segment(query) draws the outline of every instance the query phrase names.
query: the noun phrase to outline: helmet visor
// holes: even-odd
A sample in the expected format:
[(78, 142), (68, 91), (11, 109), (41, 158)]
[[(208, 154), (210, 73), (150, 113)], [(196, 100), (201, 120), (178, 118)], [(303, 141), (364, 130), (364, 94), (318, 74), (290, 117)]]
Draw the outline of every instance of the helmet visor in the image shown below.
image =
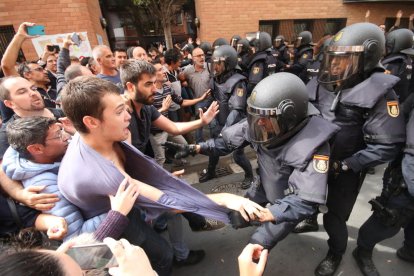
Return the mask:
[(238, 43), (236, 48), (237, 54), (241, 54), (243, 51), (243, 44), (240, 44)]
[(333, 85), (333, 89), (329, 89), (332, 91), (339, 91), (342, 87), (343, 82), (348, 79), (358, 74), (363, 69), (362, 58), (362, 52), (333, 52), (328, 50), (324, 55), (319, 72), (318, 78), (318, 82), (325, 85)]
[(226, 69), (225, 60), (225, 58), (221, 57), (217, 57), (212, 59), (212, 64), (213, 72), (214, 76), (216, 76), (220, 75), (224, 73)]
[(294, 43), (294, 47), (297, 48), (299, 48), (301, 45), (302, 41), (302, 37), (298, 36), (295, 41)]
[(274, 46), (275, 48), (279, 48), (282, 44), (282, 39), (275, 39), (274, 42)]
[(248, 113), (247, 117), (249, 128), (249, 135), (252, 142), (261, 144), (265, 144), (278, 137), (282, 134), (276, 116), (261, 115), (254, 112), (249, 108), (247, 109)]
[(232, 38), (231, 41), (230, 45), (234, 48), (236, 49), (238, 40), (237, 38)]

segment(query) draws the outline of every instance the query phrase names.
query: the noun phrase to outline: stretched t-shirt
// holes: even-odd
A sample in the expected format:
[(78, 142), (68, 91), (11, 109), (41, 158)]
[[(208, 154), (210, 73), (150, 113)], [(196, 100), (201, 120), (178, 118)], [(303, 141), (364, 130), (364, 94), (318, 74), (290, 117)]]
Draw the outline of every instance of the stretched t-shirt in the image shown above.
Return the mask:
[[(112, 162), (106, 159), (93, 149), (83, 142), (79, 134), (75, 134), (63, 159), (60, 168), (58, 178), (58, 185), (61, 192), (68, 200), (80, 208), (86, 219), (111, 210), (108, 195), (115, 194), (124, 177)], [(218, 205), (201, 192), (179, 179), (173, 176), (159, 165), (151, 158), (146, 156), (132, 146), (124, 142), (119, 142), (125, 156), (125, 171), (133, 178), (157, 188), (164, 193), (156, 203), (140, 195), (135, 203), (146, 213), (146, 220), (152, 220), (164, 212), (173, 209), (196, 213), (203, 216), (228, 223), (228, 209)]]

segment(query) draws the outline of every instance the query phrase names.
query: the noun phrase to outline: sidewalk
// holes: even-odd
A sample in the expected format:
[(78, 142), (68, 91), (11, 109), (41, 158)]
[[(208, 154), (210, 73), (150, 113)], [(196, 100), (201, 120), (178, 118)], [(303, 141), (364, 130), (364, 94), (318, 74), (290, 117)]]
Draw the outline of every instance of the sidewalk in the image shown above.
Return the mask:
[[(237, 257), (248, 242), (250, 236), (255, 229), (251, 227), (239, 230), (235, 230), (228, 226), (222, 229), (214, 231), (195, 233), (190, 230), (187, 223), (184, 223), (185, 236), (191, 249), (203, 249), (207, 252), (205, 259), (198, 265), (174, 269), (173, 275), (207, 275), (222, 276), (238, 275)], [(321, 214), (318, 218), (320, 228), (318, 232), (299, 234), (291, 234), (274, 248), (270, 253), (266, 270), (264, 275), (314, 275), (314, 269), (327, 253), (327, 246), (326, 241), (328, 237), (323, 228)], [(359, 226), (371, 215), (369, 200), (379, 194), (381, 190), (381, 180), (384, 166), (376, 167), (376, 174), (367, 176), (360, 193), (351, 216), (348, 222), (349, 238), (347, 251), (339, 268), (336, 275), (362, 275), (359, 270), (351, 254), (356, 245)], [(187, 159), (189, 163), (185, 166), (186, 173), (183, 178), (205, 193), (228, 191), (234, 193), (241, 194), (245, 191), (239, 189), (239, 184), (243, 179), (244, 175), (241, 170), (232, 160), (230, 156), (220, 159), (220, 165), (228, 168), (231, 174), (203, 183), (198, 183), (198, 172), (207, 166), (207, 157), (198, 155)], [(414, 265), (403, 261), (397, 258), (395, 252), (401, 246), (404, 232), (400, 231), (398, 235), (377, 245), (374, 251), (373, 259), (381, 275), (397, 275), (402, 276), (414, 275)], [(254, 152), (250, 147), (246, 147), (246, 152), (254, 168), (257, 166)]]

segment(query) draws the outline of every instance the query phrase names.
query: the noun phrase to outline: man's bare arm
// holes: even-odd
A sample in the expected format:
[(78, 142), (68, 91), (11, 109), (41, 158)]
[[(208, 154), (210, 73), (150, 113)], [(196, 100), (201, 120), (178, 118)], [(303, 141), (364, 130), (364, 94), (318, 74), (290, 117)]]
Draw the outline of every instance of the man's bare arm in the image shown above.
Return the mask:
[(23, 43), (26, 39), (30, 37), (26, 31), (26, 26), (33, 26), (34, 23), (25, 22), (20, 25), (18, 30), (6, 50), (1, 61), (1, 66), (3, 70), (5, 76), (19, 75), (15, 67), (19, 51)]

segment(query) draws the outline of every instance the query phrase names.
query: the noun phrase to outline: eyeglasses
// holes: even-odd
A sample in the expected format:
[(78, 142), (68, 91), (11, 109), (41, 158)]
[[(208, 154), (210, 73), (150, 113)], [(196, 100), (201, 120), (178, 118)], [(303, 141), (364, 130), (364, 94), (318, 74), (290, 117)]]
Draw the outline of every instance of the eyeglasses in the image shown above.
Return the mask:
[(37, 68), (30, 69), (30, 71), (34, 71), (43, 72), (45, 69), (41, 67), (37, 67)]
[(67, 136), (65, 130), (62, 128), (61, 128), (57, 136), (55, 137), (46, 139), (45, 141), (59, 139), (63, 142), (65, 142), (67, 139), (66, 140)]

